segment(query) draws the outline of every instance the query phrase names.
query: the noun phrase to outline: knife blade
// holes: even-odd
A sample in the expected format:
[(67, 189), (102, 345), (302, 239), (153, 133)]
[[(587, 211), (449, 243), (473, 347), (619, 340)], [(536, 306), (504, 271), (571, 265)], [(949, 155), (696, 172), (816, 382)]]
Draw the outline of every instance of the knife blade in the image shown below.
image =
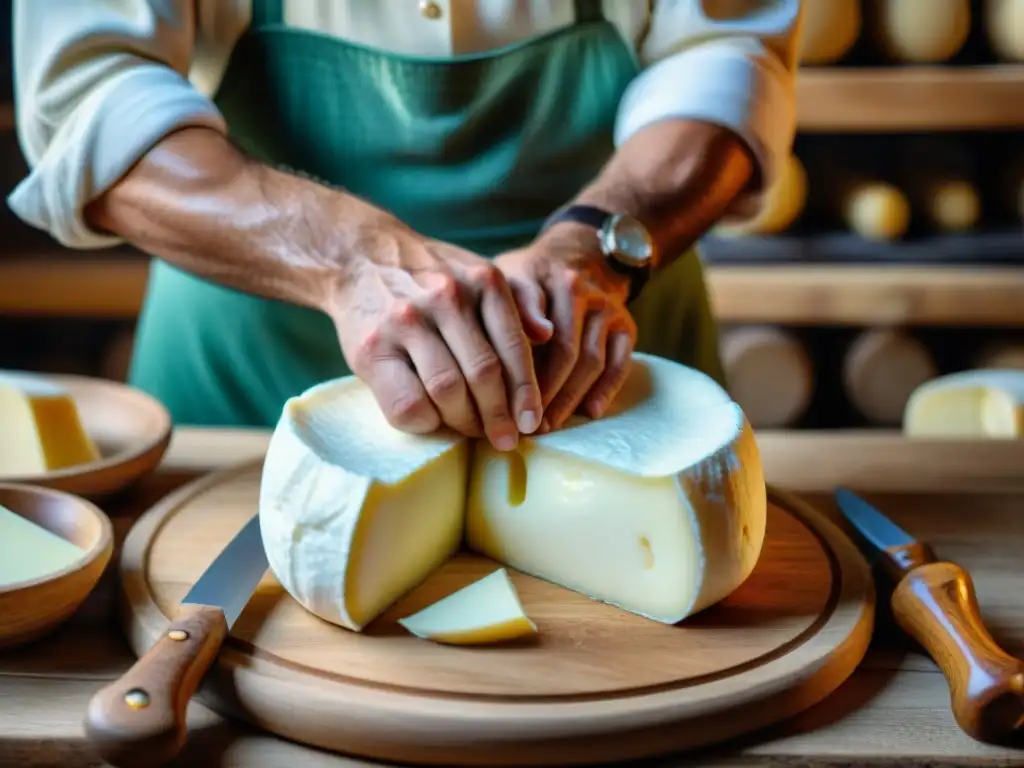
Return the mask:
[(952, 712), (959, 727), (975, 740), (992, 743), (1008, 743), (1024, 736), (1024, 661), (1011, 656), (999, 647), (984, 625), (972, 579), (962, 567), (952, 562), (939, 559), (928, 544), (913, 537), (867, 501), (847, 489), (836, 489), (835, 498), (839, 510), (865, 540), (869, 552), (895, 584), (890, 601), (894, 619), (902, 630), (918, 642), (939, 666), (949, 685)]
[(118, 768), (161, 765), (172, 759), (182, 748), (187, 738), (186, 713), (188, 704), (219, 652), (223, 643), (266, 572), (268, 563), (260, 532), (258, 515), (254, 515), (217, 556), (183, 598), (180, 611), (154, 645), (118, 680), (102, 689), (92, 698), (86, 713), (86, 733), (100, 757)]

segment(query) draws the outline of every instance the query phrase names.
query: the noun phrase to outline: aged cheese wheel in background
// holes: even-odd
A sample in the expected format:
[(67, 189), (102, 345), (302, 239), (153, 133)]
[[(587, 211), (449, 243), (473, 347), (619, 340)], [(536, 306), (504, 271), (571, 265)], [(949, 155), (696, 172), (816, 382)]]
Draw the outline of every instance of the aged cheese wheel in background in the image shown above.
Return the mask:
[(861, 0), (803, 0), (803, 27), (799, 58), (801, 64), (816, 65), (830, 64), (841, 60), (861, 34), (862, 25)]
[(1006, 162), (999, 181), (999, 191), (1000, 201), (1004, 210), (1016, 221), (1024, 223), (1024, 152), (1019, 152), (1013, 156)]
[(932, 228), (941, 232), (960, 232), (974, 229), (981, 215), (981, 202), (977, 189), (968, 180), (952, 179), (926, 181), (922, 191), (921, 212)]
[(1024, 343), (1004, 342), (998, 342), (984, 346), (974, 358), (974, 367), (980, 369), (1001, 369), (1024, 370)]
[(997, 58), (1014, 61), (1024, 61), (1024, 0), (985, 0), (984, 11), (984, 25), (990, 48)]
[(766, 191), (761, 212), (750, 220), (734, 224), (723, 224), (715, 229), (715, 234), (731, 236), (763, 235), (780, 233), (788, 228), (802, 214), (807, 198), (807, 174), (801, 161), (794, 155), (790, 155), (785, 162), (775, 183)]
[(840, 208), (843, 222), (850, 230), (867, 239), (879, 241), (897, 240), (903, 236), (909, 227), (911, 216), (910, 204), (903, 192), (891, 184), (880, 181), (863, 181), (848, 185), (840, 191)]
[(815, 380), (813, 364), (802, 343), (794, 336), (781, 329), (767, 326), (751, 326), (728, 329), (722, 334), (720, 349), (730, 394), (740, 406), (755, 428), (781, 428), (791, 425), (803, 415), (809, 405), (814, 389)]
[(884, 53), (896, 61), (919, 63), (936, 63), (946, 61), (958, 53), (968, 39), (971, 25), (971, 12), (969, 0), (874, 0), (872, 34)]
[(924, 344), (905, 333), (888, 329), (874, 329), (861, 333), (849, 347), (843, 360), (842, 375), (844, 390), (850, 401), (865, 418), (877, 425), (892, 425), (900, 423), (908, 399), (917, 387), (938, 375), (938, 370), (932, 355)]

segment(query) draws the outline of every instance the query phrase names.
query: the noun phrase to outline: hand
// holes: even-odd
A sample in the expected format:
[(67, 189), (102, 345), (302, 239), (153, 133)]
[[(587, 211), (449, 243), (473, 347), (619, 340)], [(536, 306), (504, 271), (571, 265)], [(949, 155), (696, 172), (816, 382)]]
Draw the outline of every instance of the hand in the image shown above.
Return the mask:
[(368, 383), (390, 424), (411, 433), (429, 433), (444, 425), (473, 438), (485, 435), (497, 450), (510, 450), (517, 445), (519, 433), (532, 433), (539, 427), (542, 405), (530, 346), (511, 290), (499, 269), (484, 258), (448, 244), (423, 238), (411, 231), (394, 228), (376, 235), (360, 248), (367, 253), (340, 291), (332, 312), (343, 351), (354, 373)]
[(600, 250), (592, 228), (567, 222), (555, 225), (528, 247), (499, 256), (495, 261), (508, 280), (516, 299), (526, 332), (537, 342), (547, 342), (535, 356), (544, 412), (541, 431), (559, 428), (582, 404), (590, 418), (599, 418), (622, 387), (628, 373), (636, 337), (636, 326), (625, 305), (628, 294), (628, 279), (610, 270)]

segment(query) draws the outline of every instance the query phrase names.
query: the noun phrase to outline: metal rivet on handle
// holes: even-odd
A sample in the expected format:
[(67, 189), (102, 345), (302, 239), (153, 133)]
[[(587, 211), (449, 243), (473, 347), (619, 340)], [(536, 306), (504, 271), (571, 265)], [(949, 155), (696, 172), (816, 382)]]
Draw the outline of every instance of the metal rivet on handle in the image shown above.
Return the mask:
[(187, 631), (179, 629), (169, 630), (167, 637), (173, 641), (183, 641), (188, 639), (189, 635)]
[(132, 710), (140, 710), (149, 706), (150, 700), (148, 695), (143, 689), (133, 689), (125, 694), (124, 701)]

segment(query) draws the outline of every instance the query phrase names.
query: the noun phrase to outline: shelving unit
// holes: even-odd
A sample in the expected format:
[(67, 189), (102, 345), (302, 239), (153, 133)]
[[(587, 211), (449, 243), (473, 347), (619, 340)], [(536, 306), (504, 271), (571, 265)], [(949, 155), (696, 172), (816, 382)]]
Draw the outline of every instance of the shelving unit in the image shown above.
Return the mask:
[[(1009, 267), (897, 267), (812, 265), (772, 267), (708, 267), (707, 276), (712, 301), (719, 318), (726, 323), (771, 323), (787, 325), (943, 325), (1024, 327), (1024, 269)], [(141, 307), (149, 269), (146, 258), (128, 255), (106, 256), (58, 254), (31, 258), (0, 260), (0, 315), (133, 319)]]

